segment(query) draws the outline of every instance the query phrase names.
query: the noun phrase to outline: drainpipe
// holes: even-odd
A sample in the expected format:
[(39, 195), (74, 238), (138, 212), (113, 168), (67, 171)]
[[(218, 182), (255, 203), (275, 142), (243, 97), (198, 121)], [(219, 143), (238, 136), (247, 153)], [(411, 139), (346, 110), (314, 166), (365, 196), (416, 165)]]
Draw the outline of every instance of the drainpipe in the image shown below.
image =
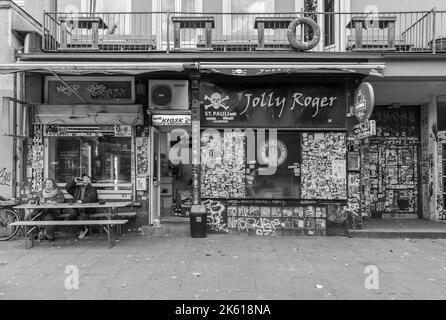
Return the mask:
[(433, 38), (432, 42), (433, 50), (433, 54), (436, 54), (436, 8), (435, 6), (432, 10), (433, 17), (432, 21), (432, 28)]

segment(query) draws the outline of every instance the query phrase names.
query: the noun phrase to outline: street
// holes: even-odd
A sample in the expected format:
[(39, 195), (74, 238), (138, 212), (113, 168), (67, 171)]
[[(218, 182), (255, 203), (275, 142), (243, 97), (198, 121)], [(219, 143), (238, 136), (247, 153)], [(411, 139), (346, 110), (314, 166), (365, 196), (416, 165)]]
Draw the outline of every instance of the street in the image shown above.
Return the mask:
[[(53, 243), (43, 242), (26, 251), (22, 239), (0, 243), (0, 299), (155, 299), (179, 299), (183, 300), (220, 299), (286, 300), (305, 299), (446, 299), (446, 240), (372, 239), (333, 237), (259, 237), (243, 235), (211, 235), (202, 239), (186, 237), (154, 236), (145, 237), (133, 235), (122, 238), (112, 249), (108, 249), (105, 239), (100, 236), (87, 237), (82, 240), (63, 238)], [(370, 281), (371, 270), (378, 270), (373, 281)]]

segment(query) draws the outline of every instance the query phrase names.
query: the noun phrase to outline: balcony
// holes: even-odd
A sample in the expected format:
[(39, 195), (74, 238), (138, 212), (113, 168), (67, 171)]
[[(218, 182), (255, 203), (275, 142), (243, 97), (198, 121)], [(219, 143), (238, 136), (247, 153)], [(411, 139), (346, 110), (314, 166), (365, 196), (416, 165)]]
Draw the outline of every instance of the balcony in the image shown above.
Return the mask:
[[(234, 52), (285, 51), (294, 51), (287, 38), (287, 29), (292, 20), (301, 16), (313, 18), (321, 30), (321, 40), (310, 52), (396, 52), (429, 53), (446, 52), (446, 12), (433, 10), (425, 12), (396, 12), (375, 14), (355, 13), (321, 13), (317, 12), (260, 14), (186, 13), (164, 12), (99, 13), (44, 13), (44, 35), (42, 39), (43, 51), (48, 52), (186, 52), (194, 51), (213, 52), (230, 51)], [(311, 40), (313, 32), (307, 25), (299, 25), (296, 30), (296, 38), (303, 43)]]

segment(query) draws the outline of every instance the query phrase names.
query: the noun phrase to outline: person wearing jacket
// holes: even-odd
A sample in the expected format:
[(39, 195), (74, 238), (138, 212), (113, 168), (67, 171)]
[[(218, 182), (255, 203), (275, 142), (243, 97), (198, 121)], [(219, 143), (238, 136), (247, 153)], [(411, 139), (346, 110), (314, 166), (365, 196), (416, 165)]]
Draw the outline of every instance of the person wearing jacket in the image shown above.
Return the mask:
[[(89, 203), (98, 202), (98, 196), (97, 191), (91, 184), (91, 178), (88, 174), (83, 174), (81, 178), (76, 178), (66, 184), (65, 189), (73, 198), (72, 203)], [(68, 209), (68, 215), (64, 220), (73, 220), (79, 217), (81, 213), (79, 209)], [(86, 227), (83, 227), (79, 235), (80, 239), (84, 238), (88, 230)], [(87, 215), (92, 213), (93, 209), (87, 209), (83, 211)]]
[[(34, 199), (38, 200), (40, 204), (55, 204), (64, 202), (64, 196), (61, 190), (57, 186), (53, 179), (46, 179), (44, 184), (44, 188), (35, 195)], [(37, 210), (33, 211), (30, 215), (25, 215), (25, 220), (31, 220), (31, 218), (40, 213), (43, 221), (52, 221), (56, 219), (60, 214), (60, 209), (45, 209), (43, 210)], [(51, 242), (55, 240), (54, 226), (47, 226), (39, 232), (38, 239), (41, 240), (47, 238)]]

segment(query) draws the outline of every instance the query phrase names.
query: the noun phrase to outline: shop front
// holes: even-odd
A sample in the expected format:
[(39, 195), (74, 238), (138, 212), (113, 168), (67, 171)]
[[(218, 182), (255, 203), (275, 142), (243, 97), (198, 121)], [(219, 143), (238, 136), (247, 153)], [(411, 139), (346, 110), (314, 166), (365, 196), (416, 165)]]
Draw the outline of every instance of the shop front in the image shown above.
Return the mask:
[(345, 210), (350, 198), (347, 156), (347, 111), (349, 107), (349, 95), (351, 82), (347, 79), (338, 80), (328, 80), (305, 81), (259, 81), (248, 83), (231, 83), (227, 81), (203, 79), (200, 86), (201, 104), (200, 114), (201, 136), (201, 157), (200, 190), (202, 203), (207, 207), (209, 213), (208, 224), (214, 232), (244, 232), (260, 235), (325, 235), (346, 234), (348, 216)]
[[(32, 137), (29, 147), (29, 154), (27, 164), (27, 174), (32, 192), (41, 191), (45, 178), (53, 178), (63, 191), (66, 201), (72, 197), (64, 189), (65, 184), (74, 178), (87, 174), (91, 177), (93, 186), (97, 188), (99, 201), (126, 201), (135, 202), (141, 200), (136, 198), (136, 156), (137, 134), (143, 126), (143, 106), (135, 104), (135, 89), (133, 77), (64, 77), (63, 82), (55, 77), (45, 77), (45, 103), (35, 105), (33, 114)], [(142, 200), (136, 208), (129, 207), (128, 210), (140, 210), (145, 208)], [(150, 160), (146, 159), (148, 165)]]

